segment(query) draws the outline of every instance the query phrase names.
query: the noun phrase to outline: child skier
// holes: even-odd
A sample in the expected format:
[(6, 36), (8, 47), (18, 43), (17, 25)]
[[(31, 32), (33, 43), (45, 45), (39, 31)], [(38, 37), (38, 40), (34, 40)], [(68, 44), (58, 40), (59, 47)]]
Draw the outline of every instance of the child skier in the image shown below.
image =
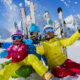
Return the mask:
[(45, 56), (42, 56), (36, 53), (36, 46), (40, 45), (40, 39), (41, 41), (40, 37), (41, 38), (39, 34), (40, 30), (39, 27), (34, 24), (32, 24), (29, 29), (30, 37), (30, 39), (28, 40), (32, 39), (33, 43), (29, 45), (28, 44), (30, 41), (27, 41), (27, 39), (23, 40), (24, 41), (26, 45), (28, 45), (28, 53), (36, 55), (39, 59), (40, 61), (42, 59), (46, 65), (47, 63), (47, 62), (45, 58)]
[(74, 76), (76, 74), (80, 74), (80, 64), (77, 63), (67, 58), (65, 54), (63, 53), (62, 48), (63, 47), (69, 46), (73, 44), (80, 36), (80, 30), (77, 31), (69, 38), (64, 39), (56, 37), (54, 34), (54, 32), (53, 27), (52, 27), (48, 25), (49, 26), (44, 27), (44, 29), (45, 41), (42, 41), (42, 44), (39, 46), (37, 46), (36, 51), (38, 54), (45, 55), (46, 59), (48, 63), (48, 65), (54, 75), (55, 76), (59, 78), (61, 78), (69, 75)]
[[(6, 50), (4, 52), (0, 53), (0, 57), (3, 58), (7, 56), (7, 58), (12, 58), (12, 63), (10, 63), (10, 64), (5, 66), (4, 69), (3, 68), (0, 72), (0, 80), (9, 80), (10, 77), (13, 72), (17, 70), (23, 65), (31, 65), (36, 72), (42, 77), (46, 80), (50, 80), (51, 77), (52, 78), (52, 74), (50, 72), (46, 72), (48, 71), (46, 67), (42, 65), (42, 64), (35, 55), (31, 54), (28, 55), (27, 52), (27, 47), (23, 42), (22, 40), (23, 38), (22, 32), (19, 30), (18, 30), (13, 34), (11, 35), (13, 36), (11, 36), (13, 40), (13, 44)], [(51, 79), (52, 80), (54, 79)]]

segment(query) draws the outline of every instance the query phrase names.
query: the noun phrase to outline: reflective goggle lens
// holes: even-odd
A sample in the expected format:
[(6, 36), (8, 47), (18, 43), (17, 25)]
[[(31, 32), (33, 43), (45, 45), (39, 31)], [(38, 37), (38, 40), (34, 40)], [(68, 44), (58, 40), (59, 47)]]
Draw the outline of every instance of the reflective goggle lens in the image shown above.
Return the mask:
[(12, 37), (13, 40), (17, 40), (15, 39), (19, 40), (23, 37), (20, 35), (16, 35)]
[(53, 28), (49, 27), (45, 29), (44, 28), (44, 33), (45, 33), (52, 32), (50, 33), (54, 32)]

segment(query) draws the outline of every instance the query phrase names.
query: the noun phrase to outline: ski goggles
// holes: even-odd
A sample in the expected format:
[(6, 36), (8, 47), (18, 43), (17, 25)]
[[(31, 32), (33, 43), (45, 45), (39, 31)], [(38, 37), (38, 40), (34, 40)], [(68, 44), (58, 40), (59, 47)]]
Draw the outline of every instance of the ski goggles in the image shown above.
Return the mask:
[(45, 29), (44, 28), (44, 32), (45, 34), (49, 32), (51, 33), (55, 32), (54, 31), (52, 27), (49, 27)]
[(30, 35), (33, 36), (37, 36), (38, 34), (38, 32), (31, 32)]
[(22, 35), (15, 35), (11, 37), (13, 38), (11, 39), (16, 40), (20, 40), (22, 37)]

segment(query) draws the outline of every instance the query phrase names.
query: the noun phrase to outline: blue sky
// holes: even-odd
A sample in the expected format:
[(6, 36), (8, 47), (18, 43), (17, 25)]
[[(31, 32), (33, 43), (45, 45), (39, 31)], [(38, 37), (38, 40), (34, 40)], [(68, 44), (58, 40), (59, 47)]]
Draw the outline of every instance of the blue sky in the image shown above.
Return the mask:
[[(35, 12), (36, 14), (40, 14), (43, 15), (46, 10), (49, 11), (51, 19), (58, 20), (57, 12), (57, 8), (60, 7), (62, 7), (63, 11), (63, 17), (65, 18), (70, 15), (75, 15), (80, 14), (80, 3), (79, 5), (80, 1), (80, 0), (32, 0), (34, 3), (36, 7)], [(25, 0), (0, 0), (0, 27), (2, 27), (6, 28), (12, 26), (13, 26), (14, 21), (18, 22), (19, 21), (21, 20), (20, 11), (20, 6), (18, 5), (22, 4), (22, 6), (26, 9), (26, 13), (28, 16), (29, 12), (29, 8), (25, 5)]]

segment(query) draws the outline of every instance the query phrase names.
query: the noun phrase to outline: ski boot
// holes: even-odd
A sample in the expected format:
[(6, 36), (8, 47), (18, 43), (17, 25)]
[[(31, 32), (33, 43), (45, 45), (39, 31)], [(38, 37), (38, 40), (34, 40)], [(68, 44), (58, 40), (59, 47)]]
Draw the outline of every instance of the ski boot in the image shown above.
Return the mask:
[(49, 72), (45, 73), (43, 77), (44, 79), (45, 80), (55, 80), (54, 76)]

